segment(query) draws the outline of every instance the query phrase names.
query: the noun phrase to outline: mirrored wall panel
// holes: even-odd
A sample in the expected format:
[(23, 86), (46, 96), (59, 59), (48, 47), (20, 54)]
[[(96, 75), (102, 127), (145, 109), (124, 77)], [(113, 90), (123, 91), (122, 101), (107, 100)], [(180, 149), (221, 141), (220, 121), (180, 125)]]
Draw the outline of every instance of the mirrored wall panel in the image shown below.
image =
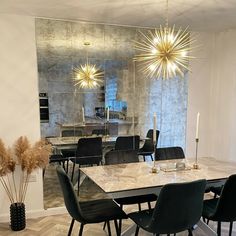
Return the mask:
[[(140, 136), (139, 140), (134, 137), (132, 144), (137, 149), (142, 147), (143, 143), (151, 137), (146, 137), (149, 129), (154, 129), (153, 118), (156, 113), (156, 127), (160, 132), (157, 143), (157, 147), (170, 146), (180, 146), (185, 148), (185, 138), (187, 107), (187, 94), (188, 82), (187, 75), (183, 78), (176, 78), (169, 80), (157, 80), (153, 78), (148, 78), (140, 69), (139, 65), (133, 59), (136, 53), (134, 47), (134, 41), (140, 40), (140, 31), (146, 34), (149, 29), (131, 27), (47, 19), (36, 19), (36, 33), (38, 68), (41, 132), (41, 137), (47, 137), (54, 147), (54, 154), (66, 157), (75, 156), (78, 140), (82, 137), (102, 137), (103, 157), (109, 148), (115, 148), (117, 136)], [(46, 170), (44, 180), (44, 189), (49, 191), (44, 194), (47, 204), (46, 208), (60, 206), (62, 196), (52, 195), (50, 186), (56, 186), (54, 177), (50, 176), (50, 171)], [(71, 165), (68, 169), (70, 175), (72, 175)], [(60, 192), (59, 186), (54, 192)], [(91, 84), (91, 78), (96, 80)], [(67, 166), (67, 161), (62, 163)]]

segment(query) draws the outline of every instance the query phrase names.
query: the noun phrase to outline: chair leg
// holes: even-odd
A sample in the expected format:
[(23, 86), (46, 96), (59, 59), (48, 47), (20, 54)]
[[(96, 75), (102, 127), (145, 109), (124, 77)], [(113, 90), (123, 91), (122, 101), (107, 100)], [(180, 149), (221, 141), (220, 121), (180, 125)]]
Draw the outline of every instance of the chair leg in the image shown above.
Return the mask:
[(154, 160), (152, 155), (150, 155), (152, 162)]
[(145, 163), (146, 160), (145, 155), (143, 155), (143, 160)]
[(140, 212), (141, 210), (141, 205), (142, 204), (138, 203), (138, 208)]
[(150, 211), (151, 209), (151, 204), (152, 203), (148, 202), (148, 207)]
[(230, 236), (232, 235), (233, 222), (230, 222), (229, 235)]
[(114, 222), (117, 236), (120, 236), (121, 232), (120, 228), (118, 227), (118, 223), (116, 219), (115, 218)]
[(136, 227), (135, 236), (138, 236), (139, 231), (139, 227), (137, 225)]
[(75, 167), (75, 162), (73, 162), (73, 166), (72, 170), (71, 181), (73, 182), (74, 173)]
[(217, 236), (221, 236), (221, 223), (222, 222), (218, 221), (217, 230)]
[[(122, 219), (120, 219), (119, 222), (119, 228), (121, 234), (122, 228)], [(123, 209), (123, 205), (121, 203), (120, 207), (122, 211)]]
[(69, 161), (67, 159), (66, 164), (66, 172), (68, 175), (69, 167)]
[(84, 225), (85, 224), (81, 224), (80, 227), (79, 236), (82, 236)]
[(78, 185), (77, 196), (79, 196), (79, 192), (80, 184), (80, 168), (78, 171)]
[(192, 229), (188, 229), (188, 236), (193, 236), (192, 231)]
[(104, 222), (103, 229), (104, 231), (106, 227), (106, 222)]
[(74, 221), (73, 217), (69, 228), (68, 235), (69, 236), (70, 236), (73, 228), (74, 223), (75, 219)]
[(111, 222), (107, 221), (108, 235), (109, 236), (111, 236), (111, 232), (110, 223)]

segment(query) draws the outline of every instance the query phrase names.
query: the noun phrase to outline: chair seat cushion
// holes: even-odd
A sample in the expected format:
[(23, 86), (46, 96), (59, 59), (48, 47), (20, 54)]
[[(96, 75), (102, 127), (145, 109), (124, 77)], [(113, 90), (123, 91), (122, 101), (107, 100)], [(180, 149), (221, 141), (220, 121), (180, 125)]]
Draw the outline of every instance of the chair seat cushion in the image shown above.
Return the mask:
[(128, 214), (128, 217), (131, 219), (140, 227), (146, 230), (148, 229), (148, 225), (150, 224), (150, 220), (152, 216), (153, 212), (153, 208), (152, 210), (146, 210), (138, 212), (135, 212)]
[(147, 151), (141, 148), (141, 149), (138, 150), (138, 155), (142, 155), (146, 156), (154, 154), (152, 153), (154, 152)]
[(214, 187), (215, 186), (210, 187), (210, 191), (218, 195), (220, 195), (223, 187), (223, 184), (222, 186)]
[(213, 198), (215, 199), (204, 200), (203, 207), (202, 217), (203, 216), (205, 218), (211, 219), (211, 218), (214, 214), (215, 213), (218, 200), (218, 198)]
[(143, 195), (137, 196), (127, 197), (115, 199), (116, 202), (121, 205), (126, 205), (142, 203), (150, 202), (158, 200), (157, 199), (157, 195), (153, 194), (146, 194), (148, 195)]
[(55, 154), (51, 155), (49, 159), (49, 163), (57, 162), (64, 161), (68, 161), (68, 158), (65, 157), (60, 154)]
[(74, 163), (81, 165), (91, 165), (95, 164), (99, 165), (99, 164), (102, 160), (102, 156), (94, 156), (90, 157), (73, 157), (69, 159)]
[(113, 200), (109, 199), (103, 199), (101, 200), (97, 200), (82, 202), (80, 202), (80, 206), (83, 214), (83, 216), (87, 223), (98, 223), (110, 220), (119, 219), (124, 219), (128, 217), (125, 213)]

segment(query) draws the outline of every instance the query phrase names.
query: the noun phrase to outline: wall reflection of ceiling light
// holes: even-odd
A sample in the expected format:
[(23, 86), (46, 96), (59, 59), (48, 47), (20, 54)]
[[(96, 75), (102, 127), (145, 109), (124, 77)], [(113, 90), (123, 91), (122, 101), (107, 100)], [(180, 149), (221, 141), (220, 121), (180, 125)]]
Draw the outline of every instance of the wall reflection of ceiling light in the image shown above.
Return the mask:
[(168, 0), (167, 0), (166, 5), (166, 23), (165, 27), (160, 26), (161, 29), (149, 30), (147, 35), (141, 32), (141, 41), (135, 41), (135, 49), (141, 53), (135, 56), (134, 60), (141, 63), (141, 69), (147, 77), (153, 77), (167, 79), (172, 78), (177, 76), (184, 77), (185, 72), (189, 71), (189, 59), (194, 58), (190, 56), (192, 49), (190, 46), (195, 40), (194, 38), (190, 37), (190, 33), (187, 29), (183, 30), (180, 28), (177, 32), (174, 25), (171, 29), (168, 25)]
[[(103, 82), (104, 72), (100, 70), (102, 69), (96, 67), (96, 65), (92, 64), (89, 63), (88, 56), (88, 52), (87, 55), (87, 61), (84, 65), (80, 65), (80, 66), (73, 69), (73, 78), (75, 82), (74, 86), (78, 86), (80, 88), (84, 88), (93, 89), (99, 87), (100, 87)], [(83, 45), (87, 46), (91, 44), (90, 43), (87, 42)]]

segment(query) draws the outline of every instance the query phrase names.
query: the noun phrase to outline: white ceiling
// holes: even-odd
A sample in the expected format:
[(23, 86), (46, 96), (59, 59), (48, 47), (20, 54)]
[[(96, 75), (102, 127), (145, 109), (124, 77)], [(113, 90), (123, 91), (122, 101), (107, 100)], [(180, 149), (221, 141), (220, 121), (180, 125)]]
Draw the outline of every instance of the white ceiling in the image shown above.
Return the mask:
[[(50, 18), (77, 20), (105, 23), (127, 25), (156, 27), (164, 23), (166, 4), (166, 0), (83, 0), (85, 1), (77, 0), (0, 0), (0, 13), (26, 15)], [(191, 30), (216, 31), (232, 28), (236, 28), (236, 0), (169, 0), (169, 21), (171, 25), (174, 24), (185, 27), (189, 26)]]

